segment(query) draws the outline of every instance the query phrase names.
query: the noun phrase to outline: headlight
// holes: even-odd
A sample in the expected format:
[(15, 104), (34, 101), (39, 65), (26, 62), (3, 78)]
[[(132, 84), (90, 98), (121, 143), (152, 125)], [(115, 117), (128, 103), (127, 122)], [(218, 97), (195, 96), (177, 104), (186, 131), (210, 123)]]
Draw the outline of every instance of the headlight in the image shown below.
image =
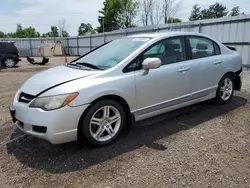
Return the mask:
[(15, 95), (13, 102), (14, 103), (18, 102), (21, 92), (19, 89)]
[(18, 100), (20, 96), (21, 92), (22, 91), (18, 90), (17, 93), (16, 93), (14, 98)]
[(58, 109), (68, 104), (75, 99), (78, 95), (78, 93), (74, 93), (70, 94), (67, 94), (54, 96), (44, 97), (39, 97), (34, 100), (30, 105), (29, 107), (34, 108), (40, 108), (46, 111)]

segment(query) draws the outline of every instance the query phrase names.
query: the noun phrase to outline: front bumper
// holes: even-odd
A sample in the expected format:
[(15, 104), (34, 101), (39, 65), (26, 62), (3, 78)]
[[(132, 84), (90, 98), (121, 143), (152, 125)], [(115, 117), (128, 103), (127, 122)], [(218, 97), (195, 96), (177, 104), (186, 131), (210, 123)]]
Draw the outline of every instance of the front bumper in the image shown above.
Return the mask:
[(18, 102), (11, 105), (10, 110), (11, 115), (13, 120), (18, 128), (24, 132), (35, 137), (46, 140), (53, 144), (59, 144), (73, 141), (77, 140), (77, 128), (82, 114), (86, 109), (89, 105), (86, 105), (75, 107), (66, 106), (57, 110), (49, 111), (44, 111), (40, 109), (34, 108), (29, 108), (27, 104)]

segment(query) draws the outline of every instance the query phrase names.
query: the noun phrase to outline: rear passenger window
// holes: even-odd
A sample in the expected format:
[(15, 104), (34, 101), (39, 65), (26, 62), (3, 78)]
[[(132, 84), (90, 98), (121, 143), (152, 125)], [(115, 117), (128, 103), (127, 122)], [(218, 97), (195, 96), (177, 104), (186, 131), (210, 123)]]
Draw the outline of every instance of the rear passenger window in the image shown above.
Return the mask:
[(220, 51), (218, 46), (212, 41), (208, 39), (200, 37), (191, 37), (189, 38), (192, 52), (192, 59), (195, 59), (207, 57), (220, 54)]
[(17, 53), (17, 50), (14, 44), (12, 43), (6, 43), (6, 51), (10, 53)]
[(219, 46), (214, 42), (215, 55), (217, 55), (221, 54)]

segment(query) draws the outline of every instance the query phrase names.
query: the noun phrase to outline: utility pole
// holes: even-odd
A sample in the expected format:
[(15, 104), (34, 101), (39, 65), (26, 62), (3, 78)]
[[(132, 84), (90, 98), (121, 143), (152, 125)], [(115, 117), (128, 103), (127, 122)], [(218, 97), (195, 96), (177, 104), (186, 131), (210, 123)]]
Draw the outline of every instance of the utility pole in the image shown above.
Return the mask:
[(102, 22), (103, 28), (103, 34), (105, 32), (105, 28), (104, 23), (105, 25), (104, 18), (106, 17), (103, 17), (103, 24)]

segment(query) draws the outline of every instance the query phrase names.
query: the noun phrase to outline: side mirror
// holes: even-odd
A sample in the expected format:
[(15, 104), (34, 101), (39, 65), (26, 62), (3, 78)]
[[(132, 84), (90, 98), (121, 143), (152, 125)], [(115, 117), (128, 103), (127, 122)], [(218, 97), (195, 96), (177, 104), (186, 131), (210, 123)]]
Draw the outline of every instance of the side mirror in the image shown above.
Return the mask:
[(161, 60), (158, 58), (146, 58), (142, 63), (142, 67), (144, 71), (143, 75), (147, 75), (149, 71), (149, 69), (156, 69), (160, 67), (161, 65)]

